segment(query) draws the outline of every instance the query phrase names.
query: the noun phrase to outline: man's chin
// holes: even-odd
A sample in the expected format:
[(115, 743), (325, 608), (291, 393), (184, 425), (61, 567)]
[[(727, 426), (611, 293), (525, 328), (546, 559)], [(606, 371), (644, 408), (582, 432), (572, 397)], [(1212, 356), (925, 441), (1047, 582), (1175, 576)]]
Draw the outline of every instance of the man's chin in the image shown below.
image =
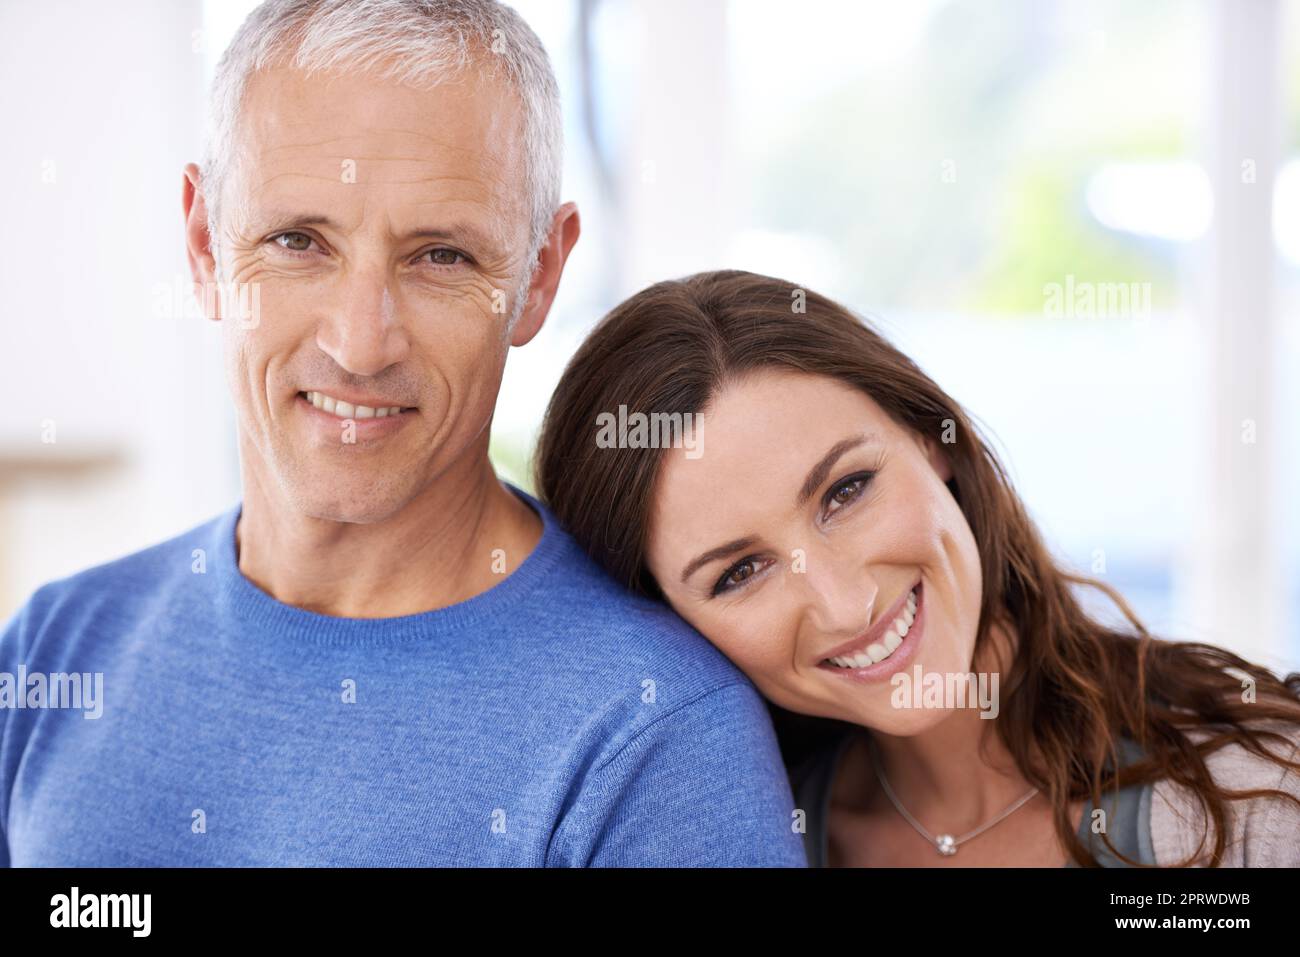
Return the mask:
[(354, 476), (351, 481), (295, 490), (292, 495), (297, 511), (305, 517), (340, 523), (371, 524), (382, 522), (396, 515), (414, 496), (408, 489), (392, 487), (390, 482), (379, 481), (359, 482)]

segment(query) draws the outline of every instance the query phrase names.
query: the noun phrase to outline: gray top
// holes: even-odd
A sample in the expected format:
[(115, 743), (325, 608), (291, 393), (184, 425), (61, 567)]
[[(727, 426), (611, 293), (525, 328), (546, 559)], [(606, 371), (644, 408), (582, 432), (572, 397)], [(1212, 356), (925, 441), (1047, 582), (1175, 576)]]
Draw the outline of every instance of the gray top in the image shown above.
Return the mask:
[[(827, 823), (833, 774), (844, 748), (855, 736), (850, 730), (829, 741), (790, 773), (796, 807), (805, 810), (806, 829), (803, 838), (809, 867), (825, 867), (827, 855)], [(1102, 796), (1111, 842), (1127, 856), (1147, 865), (1155, 864), (1150, 829), (1150, 812), (1152, 784), (1123, 787), (1117, 794), (1107, 791)], [(1116, 857), (1091, 830), (1092, 803), (1089, 799), (1082, 816), (1078, 836), (1103, 867), (1126, 868), (1130, 865)], [(1141, 758), (1141, 749), (1129, 738), (1121, 736), (1118, 743), (1122, 767)], [(1064, 866), (1077, 867), (1071, 858)]]

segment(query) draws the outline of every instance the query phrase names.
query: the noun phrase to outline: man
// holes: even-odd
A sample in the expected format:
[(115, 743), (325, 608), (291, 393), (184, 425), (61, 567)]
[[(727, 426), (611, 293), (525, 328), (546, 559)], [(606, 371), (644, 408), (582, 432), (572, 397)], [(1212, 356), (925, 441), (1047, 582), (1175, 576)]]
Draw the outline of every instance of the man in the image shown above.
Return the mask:
[[(765, 708), (755, 689), (729, 661), (662, 607), (633, 598), (601, 574), (536, 499), (497, 480), (487, 458), (489, 427), (508, 347), (525, 345), (541, 327), (580, 229), (576, 207), (558, 202), (560, 135), (557, 87), (541, 43), (511, 9), (494, 2), (271, 0), (250, 15), (219, 64), (205, 164), (184, 170), (185, 240), (193, 277), (223, 333), (229, 384), (237, 410), (243, 501), (229, 512), (170, 541), (40, 588), (0, 637), (0, 673), (28, 675), (0, 716), (0, 861), (18, 865), (805, 865), (790, 792)], [(23, 696), (34, 677), (103, 676), (99, 717)]]

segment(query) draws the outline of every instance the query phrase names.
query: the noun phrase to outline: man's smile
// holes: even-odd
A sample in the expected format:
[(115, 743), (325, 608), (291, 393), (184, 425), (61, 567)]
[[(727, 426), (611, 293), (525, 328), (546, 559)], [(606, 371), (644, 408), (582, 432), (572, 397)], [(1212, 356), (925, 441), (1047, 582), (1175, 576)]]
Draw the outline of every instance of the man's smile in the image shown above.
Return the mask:
[(321, 439), (333, 445), (349, 445), (368, 444), (375, 440), (391, 436), (403, 428), (418, 410), (418, 407), (404, 406), (386, 397), (353, 395), (349, 394), (346, 398), (312, 390), (298, 393), (293, 406), (306, 417), (308, 426), (318, 432)]
[(379, 418), (404, 412), (413, 411), (414, 407), (405, 407), (395, 402), (367, 397), (349, 401), (327, 393), (316, 391), (298, 392), (299, 397), (304, 399), (315, 407), (341, 419), (358, 419)]

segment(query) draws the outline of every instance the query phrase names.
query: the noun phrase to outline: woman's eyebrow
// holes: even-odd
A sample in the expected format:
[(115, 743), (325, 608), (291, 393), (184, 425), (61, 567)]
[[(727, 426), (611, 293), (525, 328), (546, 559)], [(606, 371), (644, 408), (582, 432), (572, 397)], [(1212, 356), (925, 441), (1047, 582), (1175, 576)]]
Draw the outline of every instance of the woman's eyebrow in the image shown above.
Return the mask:
[(835, 463), (847, 452), (868, 442), (879, 441), (878, 436), (873, 433), (865, 433), (844, 439), (832, 446), (828, 451), (809, 473), (797, 497), (797, 507), (802, 508), (826, 480)]
[(699, 555), (686, 566), (681, 575), (681, 581), (684, 585), (692, 574), (705, 564), (724, 557), (752, 546), (756, 540), (752, 537), (745, 537), (724, 544)]
[[(797, 498), (798, 507), (803, 507), (825, 480), (839, 458), (849, 451), (866, 443), (880, 441), (876, 433), (864, 433), (844, 439), (833, 445), (809, 473)], [(684, 585), (694, 572), (706, 564), (752, 546), (756, 540), (752, 535), (716, 547), (698, 556), (685, 566), (680, 580)]]

